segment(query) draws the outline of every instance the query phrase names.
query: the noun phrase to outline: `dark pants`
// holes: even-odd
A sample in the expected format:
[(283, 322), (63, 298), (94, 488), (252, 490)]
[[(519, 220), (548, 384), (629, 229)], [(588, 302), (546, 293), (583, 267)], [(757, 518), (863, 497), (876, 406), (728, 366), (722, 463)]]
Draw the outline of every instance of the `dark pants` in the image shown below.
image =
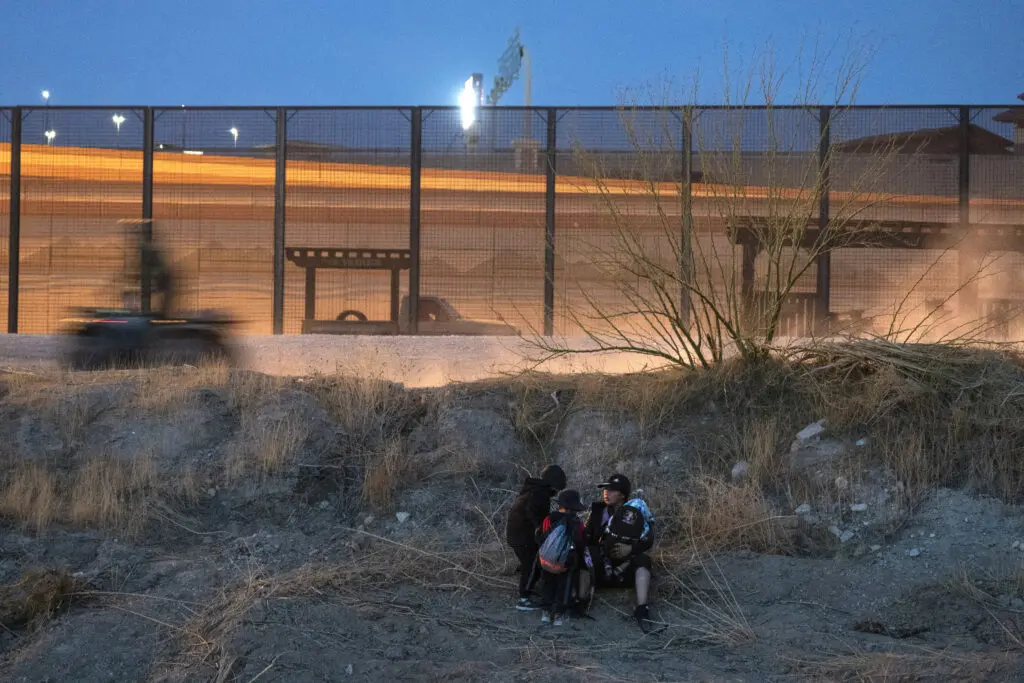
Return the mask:
[(557, 615), (565, 613), (565, 609), (573, 595), (573, 583), (577, 576), (577, 572), (572, 569), (561, 574), (553, 574), (543, 570), (543, 589), (544, 601), (549, 607), (550, 612)]
[(528, 598), (540, 577), (541, 571), (539, 567), (534, 568), (539, 546), (535, 544), (523, 545), (511, 546), (514, 552), (521, 565), (521, 572), (519, 582), (519, 598)]

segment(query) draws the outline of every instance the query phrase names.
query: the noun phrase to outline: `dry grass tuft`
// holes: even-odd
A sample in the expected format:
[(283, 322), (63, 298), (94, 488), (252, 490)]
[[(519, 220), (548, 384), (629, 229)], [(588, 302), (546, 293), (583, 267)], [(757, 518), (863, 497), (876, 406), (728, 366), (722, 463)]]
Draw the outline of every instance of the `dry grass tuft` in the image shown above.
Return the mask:
[(151, 458), (143, 456), (128, 462), (103, 456), (88, 460), (80, 469), (70, 473), (61, 472), (39, 464), (23, 464), (8, 471), (0, 490), (0, 515), (20, 523), (23, 528), (41, 532), (54, 523), (66, 523), (79, 527), (90, 527), (116, 531), (137, 538), (149, 522), (154, 508), (162, 498)]
[(22, 463), (7, 472), (0, 489), (0, 516), (20, 522), (23, 529), (41, 531), (63, 515), (63, 501), (57, 476), (45, 466), (32, 463)]
[(778, 515), (761, 486), (752, 478), (737, 484), (710, 475), (700, 474), (694, 478), (686, 495), (678, 498), (674, 506), (660, 513), (664, 528), (659, 545), (665, 557), (681, 553), (688, 554), (692, 548), (701, 553), (711, 553), (742, 549), (769, 554), (787, 554), (793, 551), (794, 539), (792, 529), (787, 523), (790, 518)]
[(362, 489), (362, 500), (376, 510), (392, 511), (394, 507), (394, 499), (397, 492), (418, 480), (422, 473), (416, 458), (407, 453), (403, 439), (398, 438), (390, 438), (378, 449), (370, 453), (366, 459), (364, 479)]
[(156, 496), (157, 483), (154, 465), (150, 457), (141, 457), (127, 462), (107, 457), (99, 457), (89, 461), (78, 471), (68, 493), (68, 521), (74, 525), (121, 530), (134, 538), (144, 529), (150, 518), (151, 507)]
[(78, 598), (82, 587), (76, 578), (64, 569), (44, 569), (24, 572), (20, 580), (14, 583), (0, 586), (0, 625), (8, 629), (16, 629), (37, 627), (68, 607)]

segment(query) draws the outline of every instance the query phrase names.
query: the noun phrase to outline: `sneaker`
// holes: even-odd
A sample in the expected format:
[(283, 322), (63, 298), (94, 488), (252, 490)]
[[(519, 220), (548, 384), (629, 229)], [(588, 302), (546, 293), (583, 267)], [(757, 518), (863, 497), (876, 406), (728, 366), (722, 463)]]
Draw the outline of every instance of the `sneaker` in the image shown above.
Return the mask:
[(635, 609), (634, 616), (641, 629), (646, 633), (650, 630), (651, 625), (650, 620), (649, 606), (645, 604), (643, 605), (638, 605)]
[(563, 625), (563, 615), (559, 614), (554, 617), (553, 622), (552, 621), (553, 625), (554, 626), (558, 627)]
[(541, 608), (541, 606), (529, 598), (519, 598), (515, 608), (519, 611), (534, 611)]
[(542, 624), (546, 624), (550, 623), (551, 619), (551, 616), (546, 612), (542, 614), (541, 621)]

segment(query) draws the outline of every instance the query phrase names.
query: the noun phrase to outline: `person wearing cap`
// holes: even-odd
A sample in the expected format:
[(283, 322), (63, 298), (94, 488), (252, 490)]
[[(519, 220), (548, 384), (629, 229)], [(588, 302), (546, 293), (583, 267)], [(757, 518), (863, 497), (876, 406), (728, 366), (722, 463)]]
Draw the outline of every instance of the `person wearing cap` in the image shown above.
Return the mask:
[(557, 465), (552, 464), (546, 467), (541, 473), (540, 477), (527, 477), (511, 507), (506, 524), (506, 539), (520, 563), (519, 595), (516, 608), (521, 611), (533, 611), (542, 606), (529, 599), (534, 587), (540, 576), (540, 571), (534, 569), (539, 548), (537, 536), (540, 529), (551, 508), (551, 498), (567, 486), (567, 478), (563, 470)]
[(570, 553), (569, 570), (561, 574), (554, 574), (542, 569), (544, 599), (547, 609), (542, 615), (542, 624), (552, 623), (555, 627), (562, 625), (571, 590), (576, 583), (576, 577), (584, 563), (585, 537), (585, 527), (578, 514), (586, 510), (577, 490), (568, 489), (560, 492), (556, 500), (557, 510), (546, 517), (538, 533), (538, 543), (542, 545), (544, 541), (558, 524), (565, 522), (574, 544), (574, 550)]
[[(644, 502), (640, 501), (648, 529), (643, 538), (630, 544), (618, 543), (605, 552), (605, 534), (616, 510), (630, 499), (632, 488), (630, 480), (624, 475), (616, 473), (597, 486), (602, 490), (602, 501), (592, 503), (585, 527), (586, 551), (585, 559), (592, 572), (595, 588), (635, 586), (637, 603), (635, 617), (642, 628), (650, 620), (648, 602), (652, 571), (652, 563), (647, 553), (654, 544), (654, 519)], [(591, 573), (580, 572), (580, 596), (588, 596), (590, 589)]]

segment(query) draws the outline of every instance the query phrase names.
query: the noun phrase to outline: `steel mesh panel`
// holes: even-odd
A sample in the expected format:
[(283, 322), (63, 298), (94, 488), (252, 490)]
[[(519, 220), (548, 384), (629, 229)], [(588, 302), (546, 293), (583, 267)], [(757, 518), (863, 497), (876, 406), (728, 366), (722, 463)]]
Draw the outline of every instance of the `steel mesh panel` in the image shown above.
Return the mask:
[[(134, 219), (141, 216), (142, 112), (118, 109), (51, 109), (43, 107), (22, 110), (22, 182), (19, 302), (19, 332), (50, 333), (57, 331), (60, 319), (74, 306), (120, 305), (127, 255), (123, 228), (117, 224), (119, 219)], [(112, 119), (119, 114), (124, 119), (119, 128)]]
[[(218, 309), (242, 321), (240, 332), (269, 334), (272, 330), (273, 246), (276, 113), (272, 110), (203, 110), (169, 109), (155, 111), (153, 199), (154, 233), (168, 253), (168, 259), (178, 278), (178, 308), (185, 310)], [(237, 142), (230, 130), (238, 130)]]
[[(302, 110), (289, 112), (286, 178), (286, 247), (307, 247), (360, 249), (409, 249), (411, 111), (394, 109), (340, 110)], [(390, 316), (390, 275), (389, 271), (317, 269), (314, 313), (317, 319), (333, 319), (346, 310), (358, 310), (370, 320), (388, 320)], [(285, 269), (285, 333), (299, 333), (305, 313), (305, 270), (286, 260)], [(408, 271), (401, 272), (399, 296), (408, 295)]]
[[(1024, 225), (1024, 106), (992, 108), (975, 108), (970, 110), (970, 120), (977, 132), (971, 140), (969, 203), (969, 219), (972, 225), (995, 224), (1017, 226)], [(979, 313), (987, 317), (993, 329), (985, 329), (986, 336), (1001, 341), (1019, 341), (1024, 335), (1024, 256), (1015, 251), (991, 251), (983, 262), (974, 266), (974, 272), (981, 268), (983, 276), (978, 283)], [(983, 250), (993, 249), (980, 240), (979, 247)]]
[(608, 331), (613, 319), (619, 327), (636, 325), (645, 330), (647, 322), (639, 312), (650, 307), (660, 292), (669, 292), (675, 302), (679, 299), (678, 271), (682, 228), (680, 191), (683, 166), (682, 146), (683, 120), (679, 110), (558, 110), (556, 167), (557, 171), (555, 247), (555, 334), (573, 335), (584, 331)]
[(9, 293), (9, 239), (10, 217), (10, 168), (11, 138), (11, 119), (13, 111), (5, 109), (0, 109), (0, 331), (7, 332), (7, 305)]
[[(959, 126), (955, 109), (897, 108), (842, 109), (833, 113), (831, 129), (831, 176), (830, 211), (833, 225), (846, 225), (849, 230), (862, 230), (860, 221), (894, 221), (912, 226), (957, 222)], [(885, 331), (893, 325), (901, 329), (913, 328), (958, 288), (956, 252), (877, 247), (865, 249), (846, 249), (833, 251), (830, 296), (830, 308), (835, 312), (853, 312), (873, 319), (874, 330)]]
[(541, 111), (482, 108), (472, 129), (464, 131), (457, 109), (423, 109), (421, 225), (421, 296), (443, 297), (466, 319), (502, 320), (526, 332), (542, 329), (545, 237), (545, 161), (546, 115)]

